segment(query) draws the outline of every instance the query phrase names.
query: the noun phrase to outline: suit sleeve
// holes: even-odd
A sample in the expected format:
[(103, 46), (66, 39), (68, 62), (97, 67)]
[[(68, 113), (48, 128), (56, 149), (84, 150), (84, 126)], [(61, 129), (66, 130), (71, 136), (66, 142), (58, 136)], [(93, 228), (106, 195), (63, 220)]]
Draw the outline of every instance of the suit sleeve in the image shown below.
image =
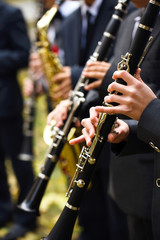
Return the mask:
[(77, 65), (75, 66), (71, 66), (71, 72), (72, 86), (73, 90), (75, 88), (76, 84), (77, 83), (83, 69), (84, 68)]
[(124, 141), (118, 144), (111, 144), (111, 146), (112, 152), (113, 152), (117, 155), (121, 157), (122, 156), (132, 155), (135, 154), (152, 153), (153, 151), (153, 149), (147, 144), (139, 139), (137, 135), (137, 130), (138, 122), (134, 120), (130, 119), (129, 120), (125, 120), (125, 121), (129, 126), (130, 131), (129, 136), (127, 141)]
[(1, 49), (0, 54), (0, 73), (3, 77), (3, 75), (11, 74), (12, 71), (15, 72), (21, 68), (26, 67), (28, 64), (29, 55), (30, 47), (30, 43), (24, 19), (22, 14), (20, 10), (18, 9), (8, 12), (7, 21), (5, 28), (6, 29), (4, 34), (6, 34), (5, 42), (5, 47)]
[(160, 150), (160, 100), (158, 99), (154, 99), (154, 100), (150, 102), (150, 103), (143, 112), (140, 119), (138, 126), (138, 137), (143, 141), (150, 144), (153, 143), (153, 146), (155, 146), (159, 148)]

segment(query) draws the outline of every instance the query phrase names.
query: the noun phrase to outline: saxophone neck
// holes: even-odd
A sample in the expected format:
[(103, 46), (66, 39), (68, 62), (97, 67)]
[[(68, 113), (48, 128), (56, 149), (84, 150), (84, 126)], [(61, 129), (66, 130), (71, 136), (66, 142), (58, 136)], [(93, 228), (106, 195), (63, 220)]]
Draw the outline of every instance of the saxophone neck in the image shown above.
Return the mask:
[(37, 23), (37, 27), (39, 31), (42, 31), (43, 28), (45, 31), (48, 29), (50, 23), (57, 12), (60, 6), (64, 1), (65, 0), (56, 0), (50, 9), (46, 11), (44, 15), (42, 17)]
[(45, 30), (45, 32), (48, 28), (50, 23), (57, 12), (58, 10), (58, 5), (54, 4), (42, 17), (37, 23), (37, 27), (39, 31)]

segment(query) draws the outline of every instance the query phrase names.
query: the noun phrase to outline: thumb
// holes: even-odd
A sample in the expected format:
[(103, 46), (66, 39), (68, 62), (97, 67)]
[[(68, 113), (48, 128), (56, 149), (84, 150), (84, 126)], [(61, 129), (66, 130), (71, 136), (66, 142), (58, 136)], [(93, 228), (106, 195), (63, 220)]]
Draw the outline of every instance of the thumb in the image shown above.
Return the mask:
[(136, 79), (142, 82), (143, 82), (140, 75), (141, 71), (141, 69), (139, 67), (136, 71), (135, 75), (134, 76)]

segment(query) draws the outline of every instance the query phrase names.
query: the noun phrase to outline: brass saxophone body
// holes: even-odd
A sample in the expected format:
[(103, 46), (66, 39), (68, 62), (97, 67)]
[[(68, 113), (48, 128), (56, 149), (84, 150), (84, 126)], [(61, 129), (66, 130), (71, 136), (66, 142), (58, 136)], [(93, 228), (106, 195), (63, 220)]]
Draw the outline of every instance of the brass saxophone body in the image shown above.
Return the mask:
[[(46, 77), (48, 84), (48, 94), (51, 100), (52, 105), (53, 109), (61, 100), (60, 98), (56, 100), (52, 101), (52, 97), (57, 86), (57, 84), (53, 84), (52, 81), (52, 77), (56, 74), (62, 71), (62, 66), (59, 59), (58, 54), (53, 52), (47, 36), (47, 32), (51, 22), (58, 10), (61, 3), (65, 2), (63, 1), (56, 1), (53, 5), (42, 17), (37, 23), (38, 34), (39, 36), (39, 41), (37, 44), (39, 48), (39, 52), (43, 66), (44, 73)], [(78, 160), (78, 155), (79, 157), (81, 147), (79, 146), (70, 146), (67, 141), (62, 152), (60, 156), (59, 163), (62, 170), (66, 175), (68, 178), (72, 178), (75, 170), (75, 165)], [(48, 136), (44, 138), (44, 139), (48, 138), (50, 143), (49, 143), (45, 140), (45, 142), (49, 145), (51, 145), (53, 141), (54, 137), (52, 133), (51, 132), (53, 128), (55, 125), (55, 121), (53, 125), (53, 126), (47, 127), (47, 130), (44, 130)], [(68, 138), (69, 139), (78, 135), (80, 131), (79, 132), (76, 128), (72, 128)], [(51, 137), (49, 136), (52, 135)]]
[[(58, 11), (59, 5), (55, 3), (42, 17), (37, 23), (38, 34), (39, 38), (39, 42), (37, 42), (38, 47), (38, 51), (40, 55), (41, 60), (43, 65), (43, 70), (46, 77), (46, 79), (48, 83), (48, 93), (50, 98), (52, 99), (54, 92), (57, 86), (57, 84), (53, 84), (52, 81), (53, 76), (58, 73), (61, 72), (62, 68), (62, 66), (59, 59), (58, 54), (57, 54), (52, 51), (50, 43), (47, 36), (48, 29), (51, 22), (57, 11)], [(61, 99), (56, 100), (58, 101), (52, 101), (53, 106), (53, 109)]]

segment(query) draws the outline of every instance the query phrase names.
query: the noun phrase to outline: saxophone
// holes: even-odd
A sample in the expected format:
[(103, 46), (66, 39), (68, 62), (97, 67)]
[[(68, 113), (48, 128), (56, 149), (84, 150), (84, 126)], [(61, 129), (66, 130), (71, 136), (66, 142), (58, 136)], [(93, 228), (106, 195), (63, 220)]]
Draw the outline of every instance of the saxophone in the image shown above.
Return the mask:
[(42, 17), (37, 23), (38, 34), (39, 38), (39, 42), (37, 42), (38, 50), (43, 66), (43, 70), (47, 80), (48, 84), (48, 93), (50, 98), (54, 108), (60, 100), (59, 98), (57, 101), (52, 101), (53, 94), (55, 89), (56, 89), (57, 85), (52, 83), (52, 77), (56, 74), (62, 71), (62, 66), (58, 57), (58, 54), (54, 53), (51, 48), (50, 44), (48, 40), (47, 34), (48, 28), (60, 5), (61, 4), (65, 1), (63, 0), (59, 1), (56, 1), (53, 5)]
[[(57, 0), (53, 5), (42, 17), (37, 23), (37, 27), (40, 41), (37, 44), (39, 48), (39, 52), (43, 67), (44, 72), (47, 79), (48, 85), (48, 94), (51, 100), (53, 108), (61, 101), (60, 97), (57, 101), (52, 101), (52, 98), (54, 91), (58, 85), (52, 83), (52, 77), (56, 74), (62, 71), (62, 66), (59, 59), (58, 54), (53, 52), (51, 48), (50, 44), (48, 40), (47, 33), (49, 26), (57, 11), (59, 7), (64, 1), (65, 0), (61, 1)], [(72, 177), (75, 170), (75, 163), (77, 162), (80, 151), (80, 147), (72, 147), (67, 143), (66, 143), (62, 152), (59, 160), (60, 166), (62, 170), (66, 175), (68, 178)], [(52, 133), (51, 135), (52, 130), (55, 126), (55, 121), (52, 122), (54, 123), (50, 126), (46, 126), (45, 130), (44, 131), (44, 138), (45, 142), (50, 146), (52, 142), (54, 137)], [(77, 128), (73, 128), (68, 136), (68, 140), (69, 140), (76, 135), (78, 135)], [(69, 156), (69, 159), (66, 160), (66, 156)]]

